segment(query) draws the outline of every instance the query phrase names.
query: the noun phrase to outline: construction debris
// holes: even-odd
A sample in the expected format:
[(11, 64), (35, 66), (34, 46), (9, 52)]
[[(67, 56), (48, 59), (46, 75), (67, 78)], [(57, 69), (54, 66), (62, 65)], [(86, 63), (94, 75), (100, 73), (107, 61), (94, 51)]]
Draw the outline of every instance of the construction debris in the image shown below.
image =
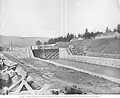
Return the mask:
[[(111, 91), (111, 85), (113, 85), (113, 87), (118, 87), (118, 84), (114, 83), (109, 82), (111, 81), (104, 80), (101, 78), (84, 73), (73, 70), (68, 68), (62, 67), (58, 67), (52, 64), (46, 63), (39, 60), (36, 60), (32, 58), (22, 58), (17, 60), (16, 58), (11, 56), (11, 57), (4, 55), (10, 59), (5, 58), (5, 60), (12, 60), (17, 62), (17, 64), (14, 62), (10, 64), (12, 65), (7, 66), (5, 62), (5, 65), (6, 67), (0, 71), (9, 75), (10, 79), (9, 86), (6, 85), (1, 87), (0, 94), (17, 95), (53, 95), (73, 94), (100, 94), (109, 93), (109, 94), (114, 92), (116, 95), (116, 90), (118, 94), (119, 92), (119, 88), (113, 88)], [(7, 62), (9, 61), (5, 61)], [(90, 81), (91, 80), (93, 81)], [(66, 86), (63, 86), (64, 85)], [(72, 86), (73, 85), (75, 86)], [(98, 93), (95, 93), (96, 92)]]
[[(19, 95), (23, 95), (21, 94), (27, 95), (25, 94), (29, 95), (27, 94), (32, 95), (37, 95), (52, 94), (52, 93), (49, 89), (51, 86), (51, 84), (45, 83), (45, 81), (43, 87), (41, 87), (35, 83), (33, 79), (32, 80), (31, 76), (28, 75), (26, 71), (25, 71), (19, 66), (18, 65), (18, 64), (14, 62), (9, 60), (10, 59), (5, 58), (5, 59), (1, 61), (0, 65), (1, 65), (0, 67), (3, 67), (3, 64), (5, 64), (5, 67), (3, 68), (1, 68), (0, 73), (0, 94), (5, 95), (14, 95), (12, 94), (17, 95), (15, 94)], [(53, 74), (51, 73), (46, 73), (46, 75), (50, 76)], [(4, 57), (3, 54), (2, 57)]]

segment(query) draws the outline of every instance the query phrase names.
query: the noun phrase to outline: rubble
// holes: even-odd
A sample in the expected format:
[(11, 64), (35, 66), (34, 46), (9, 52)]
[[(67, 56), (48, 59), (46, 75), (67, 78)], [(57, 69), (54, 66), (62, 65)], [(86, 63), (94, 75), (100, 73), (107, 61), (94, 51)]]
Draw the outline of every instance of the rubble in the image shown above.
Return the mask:
[(3, 86), (2, 93), (8, 95), (8, 87), (5, 86), (4, 88)]
[[(27, 72), (23, 70), (24, 69), (19, 66), (18, 65), (18, 64), (14, 62), (9, 60), (10, 59), (5, 58), (4, 61), (1, 62), (2, 65), (4, 63), (5, 64), (5, 68), (1, 70), (0, 71), (0, 85), (1, 83), (0, 87), (1, 85), (0, 90), (0, 94), (4, 95), (8, 95), (8, 94), (12, 95), (13, 94), (18, 94), (16, 95), (22, 94), (26, 95), (27, 94), (33, 95), (35, 94), (37, 95), (44, 94), (42, 95), (47, 94), (53, 94), (47, 89), (51, 86), (49, 84), (45, 84), (45, 80), (44, 83), (43, 87), (42, 87), (39, 85), (35, 83), (33, 78), (27, 74)], [(48, 75), (52, 75), (49, 73), (49, 74), (47, 73)], [(43, 78), (42, 81), (43, 83)]]
[[(70, 69), (63, 67), (58, 67), (53, 64), (51, 64), (36, 60), (32, 58), (25, 58), (21, 59), (19, 59), (26, 63), (24, 63), (19, 66), (17, 64), (7, 67), (11, 70), (5, 71), (9, 74), (11, 74), (10, 76), (12, 81), (14, 81), (12, 85), (8, 88), (8, 94), (13, 95), (11, 94), (26, 95), (32, 95), (30, 94), (38, 95), (42, 94), (49, 95), (56, 94), (54, 95), (75, 94), (95, 94), (94, 92), (98, 92), (96, 94), (104, 94), (105, 92), (110, 94), (111, 93), (116, 93), (116, 91), (118, 92), (119, 88), (113, 88), (111, 91), (111, 85), (113, 85), (113, 87), (117, 87), (119, 85), (111, 82), (101, 78), (84, 73), (80, 72)], [(71, 84), (75, 84), (75, 86), (70, 86)], [(27, 87), (31, 89), (31, 91), (28, 90)], [(65, 84), (67, 85), (63, 87), (63, 84)], [(93, 89), (94, 93), (90, 91)], [(18, 76), (20, 78), (17, 80)], [(26, 87), (27, 83), (29, 85)], [(14, 75), (13, 73), (14, 71)], [(56, 86), (55, 84), (56, 82)], [(32, 90), (32, 94), (31, 92)], [(31, 66), (28, 66), (29, 65)], [(108, 87), (105, 87), (106, 86)], [(64, 89), (65, 88), (67, 89)], [(108, 89), (110, 90), (107, 90)]]

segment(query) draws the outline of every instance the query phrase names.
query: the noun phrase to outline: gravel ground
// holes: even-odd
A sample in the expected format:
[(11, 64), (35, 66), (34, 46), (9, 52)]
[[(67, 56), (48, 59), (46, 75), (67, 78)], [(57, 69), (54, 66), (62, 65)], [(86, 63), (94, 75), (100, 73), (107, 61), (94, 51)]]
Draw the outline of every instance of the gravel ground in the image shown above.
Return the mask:
[[(89, 88), (93, 89), (94, 92), (95, 93), (110, 93), (108, 94), (115, 93), (119, 93), (119, 91), (115, 92), (115, 91), (111, 89), (113, 88), (118, 88), (119, 86), (120, 85), (114, 82), (112, 82), (103, 78), (102, 78), (95, 76), (85, 73), (76, 71), (68, 68), (62, 67), (58, 67), (52, 64), (44, 62), (30, 58), (26, 58), (21, 60), (25, 61), (24, 62), (33, 64), (36, 69), (42, 73), (50, 73), (48, 74), (52, 73), (52, 75), (50, 77), (54, 79), (59, 79), (64, 81), (65, 82), (73, 83), (75, 84), (82, 85)], [(95, 88), (96, 90), (95, 92), (94, 90)]]
[[(58, 85), (53, 85), (52, 88), (60, 88), (62, 84), (63, 87), (63, 84), (71, 85), (75, 85), (80, 88), (86, 89), (86, 90), (90, 91), (95, 94), (119, 94), (120, 92), (120, 88), (118, 83), (112, 82), (103, 78), (102, 78), (85, 73), (73, 70), (68, 68), (62, 67), (57, 67), (56, 65), (48, 63), (38, 60), (31, 58), (21, 58), (25, 63), (33, 65), (32, 67), (26, 66), (21, 65), (21, 67), (27, 71), (37, 84), (41, 85), (41, 86), (46, 82), (54, 84), (60, 84)], [(47, 77), (47, 78), (43, 76), (46, 75)], [(38, 70), (35, 70), (36, 69)]]

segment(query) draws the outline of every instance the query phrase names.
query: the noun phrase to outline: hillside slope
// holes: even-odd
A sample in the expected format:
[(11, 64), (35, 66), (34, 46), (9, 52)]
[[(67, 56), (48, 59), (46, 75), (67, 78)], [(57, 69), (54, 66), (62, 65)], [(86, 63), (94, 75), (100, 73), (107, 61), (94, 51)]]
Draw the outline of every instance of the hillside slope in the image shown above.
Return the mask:
[(93, 40), (87, 39), (80, 42), (81, 41), (76, 42), (76, 44), (73, 43), (74, 48), (78, 47), (77, 48), (79, 49), (77, 50), (82, 49), (84, 50), (84, 49), (88, 51), (97, 52), (112, 53), (116, 53), (120, 52), (120, 39), (110, 38), (106, 39), (97, 39)]
[(24, 37), (10, 36), (6, 36), (0, 35), (0, 45), (2, 46), (6, 45), (10, 45), (12, 41), (13, 46), (18, 47), (22, 47), (26, 46), (35, 45), (36, 41), (36, 40), (40, 40), (41, 42), (48, 41), (49, 38), (39, 37)]
[(113, 40), (115, 39), (111, 40), (109, 45), (106, 47), (105, 48), (103, 51), (103, 52), (112, 53), (117, 53), (115, 54), (120, 53), (120, 40)]

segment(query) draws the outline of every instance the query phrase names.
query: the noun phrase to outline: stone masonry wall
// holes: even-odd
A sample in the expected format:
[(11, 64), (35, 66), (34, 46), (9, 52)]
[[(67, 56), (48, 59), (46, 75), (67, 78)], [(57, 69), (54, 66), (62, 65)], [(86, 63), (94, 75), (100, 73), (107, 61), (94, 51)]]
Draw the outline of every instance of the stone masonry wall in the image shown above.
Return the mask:
[(68, 55), (66, 49), (64, 48), (60, 48), (59, 51), (59, 58), (64, 59), (76, 61), (82, 62), (95, 64), (103, 66), (107, 66), (112, 67), (120, 68), (120, 59), (106, 58), (93, 57), (87, 56), (73, 55)]

